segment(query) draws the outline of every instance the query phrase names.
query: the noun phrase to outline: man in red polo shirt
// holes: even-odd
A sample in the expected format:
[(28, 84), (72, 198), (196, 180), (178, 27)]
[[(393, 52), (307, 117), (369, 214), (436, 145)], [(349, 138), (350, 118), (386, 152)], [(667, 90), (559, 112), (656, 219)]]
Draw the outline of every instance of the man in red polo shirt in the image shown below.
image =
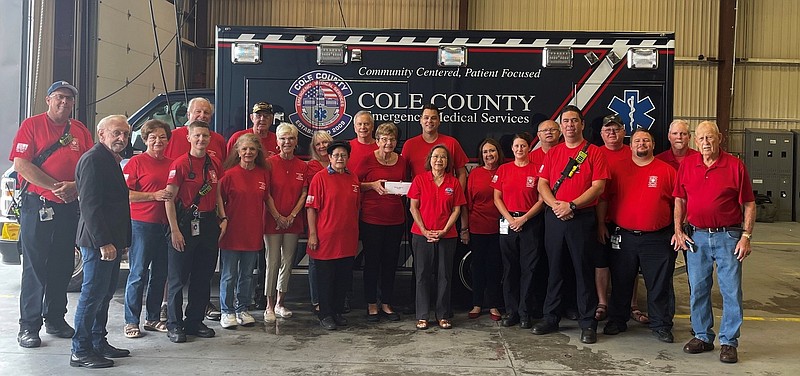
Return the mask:
[[(616, 225), (609, 229), (610, 250), (609, 261), (613, 286), (609, 307), (609, 320), (603, 331), (606, 335), (615, 335), (627, 330), (627, 322), (630, 318), (630, 299), (640, 266), (648, 291), (648, 310), (651, 316), (649, 324), (654, 336), (661, 341), (669, 343), (675, 341), (671, 332), (675, 307), (672, 280), (674, 269), (675, 253), (669, 243), (672, 232), (672, 195), (677, 171), (664, 162), (653, 157), (654, 143), (652, 133), (643, 129), (637, 129), (631, 137), (632, 156), (610, 167), (612, 178), (607, 184), (603, 197), (606, 201), (610, 222)], [(604, 205), (598, 205), (598, 216), (606, 215)]]
[[(548, 291), (544, 306), (544, 319), (532, 327), (532, 333), (539, 335), (557, 331), (560, 319), (561, 295), (563, 281), (562, 264), (571, 258), (576, 274), (576, 294), (581, 332), (581, 342), (589, 344), (596, 342), (597, 323), (594, 312), (597, 302), (594, 286), (594, 269), (589, 252), (594, 249), (596, 230), (596, 219), (595, 206), (609, 176), (605, 158), (597, 146), (591, 145), (583, 138), (584, 121), (582, 111), (577, 106), (569, 105), (561, 111), (561, 128), (565, 142), (555, 146), (548, 152), (539, 177), (538, 190), (548, 207), (545, 211), (545, 248), (549, 265)], [(578, 165), (576, 158), (583, 161)]]
[(378, 147), (378, 146), (373, 134), (374, 128), (374, 121), (373, 117), (369, 111), (363, 110), (356, 113), (354, 117), (354, 127), (357, 137), (349, 141), (352, 151), (347, 166), (347, 168), (357, 176), (363, 175), (366, 171), (362, 171), (362, 165), (365, 159), (369, 157), (374, 157), (373, 153)]
[[(603, 321), (607, 317), (608, 301), (608, 287), (610, 278), (609, 261), (611, 249), (608, 240), (609, 236), (607, 228), (613, 229), (615, 225), (609, 221), (612, 214), (611, 210), (604, 210), (606, 215), (598, 215), (598, 240), (597, 251), (592, 253), (595, 270), (595, 281), (598, 303), (595, 312), (595, 318), (599, 321)], [(605, 155), (610, 174), (611, 180), (617, 178), (615, 171), (623, 171), (617, 167), (622, 164), (630, 163), (631, 156), (631, 148), (623, 143), (626, 131), (619, 115), (613, 114), (604, 117), (600, 132), (604, 145), (598, 149)], [(597, 208), (606, 204), (601, 200)]]
[(686, 121), (678, 119), (673, 121), (669, 127), (668, 139), (671, 145), (670, 149), (664, 151), (655, 156), (656, 158), (668, 163), (677, 170), (685, 157), (699, 153), (690, 147), (690, 135), (689, 126)]
[[(678, 170), (676, 185), (673, 194), (675, 201), (674, 223), (675, 231), (672, 241), (675, 250), (688, 249), (687, 270), (691, 286), (691, 322), (695, 337), (684, 346), (684, 352), (694, 354), (713, 350), (715, 334), (712, 328), (714, 324), (711, 296), (715, 263), (722, 302), (722, 318), (719, 329), (720, 361), (733, 364), (738, 361), (737, 347), (743, 315), (741, 278), (743, 261), (751, 252), (750, 240), (756, 215), (756, 206), (749, 175), (743, 162), (720, 149), (721, 135), (716, 124), (707, 120), (699, 124), (695, 132), (695, 143), (701, 153), (686, 157)], [(682, 223), (689, 221), (685, 233)]]
[[(181, 126), (173, 130), (165, 152), (165, 156), (173, 160), (182, 155), (188, 154), (190, 147), (188, 139), (188, 128), (185, 126)], [(214, 110), (212, 105), (206, 98), (200, 97), (190, 99), (187, 110), (187, 120), (185, 124), (186, 126), (196, 120), (209, 124), (212, 118)], [(207, 151), (208, 155), (216, 158), (221, 162), (225, 160), (227, 153), (227, 147), (224, 137), (218, 133), (211, 131), (211, 139)]]
[(253, 125), (251, 129), (245, 129), (237, 132), (232, 135), (227, 144), (227, 154), (231, 153), (239, 137), (244, 134), (253, 133), (259, 137), (264, 153), (266, 159), (278, 153), (277, 139), (275, 133), (269, 131), (270, 126), (274, 123), (274, 110), (272, 105), (266, 102), (258, 102), (253, 107), (250, 115), (250, 119)]
[[(92, 136), (84, 124), (75, 119), (70, 119), (78, 93), (77, 88), (65, 81), (56, 81), (49, 88), (45, 98), (48, 108), (47, 112), (24, 119), (14, 139), (9, 159), (13, 164), (21, 183), (27, 180), (27, 187), (22, 195), (19, 222), (23, 264), (20, 295), (20, 328), (17, 338), (19, 346), (27, 348), (40, 347), (41, 341), (38, 333), (44, 321), (47, 333), (62, 338), (71, 338), (75, 332), (64, 319), (67, 308), (66, 288), (71, 277), (74, 255), (75, 236), (79, 220), (75, 168), (80, 157), (93, 146)], [(49, 150), (53, 152), (42, 161), (42, 155)]]
[(466, 187), (467, 172), (465, 166), (468, 161), (467, 157), (459, 143), (455, 138), (445, 135), (439, 133), (438, 130), (441, 123), (439, 108), (432, 104), (425, 104), (423, 108), (422, 114), (420, 118), (420, 123), (422, 127), (422, 134), (409, 139), (404, 144), (401, 153), (408, 163), (412, 178), (425, 172), (425, 162), (429, 152), (435, 146), (442, 143), (449, 151), (453, 159), (453, 169), (457, 178), (460, 183), (462, 188)]

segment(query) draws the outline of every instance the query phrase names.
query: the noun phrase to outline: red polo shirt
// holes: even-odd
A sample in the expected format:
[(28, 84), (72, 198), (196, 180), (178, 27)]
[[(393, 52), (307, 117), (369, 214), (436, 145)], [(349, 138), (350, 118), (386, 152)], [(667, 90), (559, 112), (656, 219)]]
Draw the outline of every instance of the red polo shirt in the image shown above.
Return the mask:
[[(274, 132), (270, 132), (264, 137), (259, 137), (264, 153), (265, 157), (268, 158), (278, 153), (278, 148), (276, 136)], [(239, 137), (243, 136), (242, 135), (250, 133), (255, 134), (252, 128), (248, 128), (234, 133), (228, 141), (226, 148), (227, 154), (231, 154), (233, 148)]]
[(699, 152), (691, 148), (687, 149), (686, 155), (679, 160), (674, 154), (671, 148), (655, 156), (655, 157), (669, 164), (676, 170), (678, 169), (681, 163), (685, 158), (695, 154), (698, 154)]
[(618, 164), (612, 168), (626, 173), (612, 175), (613, 177), (607, 184), (604, 194), (607, 198), (609, 211), (609, 219), (621, 227), (629, 230), (650, 231), (659, 230), (673, 223), (673, 212), (674, 200), (671, 194), (675, 186), (676, 171), (665, 162), (655, 159), (646, 166), (639, 166), (629, 159)]
[[(404, 197), (391, 194), (380, 195), (374, 190), (368, 190), (362, 194), (361, 215), (361, 220), (367, 223), (377, 225), (398, 225), (405, 223)], [(381, 164), (374, 155), (370, 157), (365, 158), (361, 164), (361, 174), (358, 179), (363, 182), (370, 182), (380, 180), (385, 180), (394, 182), (403, 181), (407, 175), (406, 168), (406, 162), (404, 158), (398, 155), (398, 160), (394, 165), (388, 166)]]
[(490, 184), (493, 177), (497, 170), (489, 170), (482, 166), (472, 169), (468, 177), (466, 198), (469, 217), (469, 228), (470, 233), (479, 234), (495, 234), (499, 233), (499, 219), (501, 215), (494, 203), (494, 190)]
[[(56, 124), (45, 113), (25, 119), (21, 124), (13, 141), (9, 159), (12, 163), (15, 157), (31, 161), (56, 142), (63, 135), (66, 123), (60, 125)], [(58, 147), (45, 161), (39, 169), (57, 181), (75, 181), (75, 168), (80, 157), (93, 146), (94, 142), (90, 133), (84, 124), (77, 120), (70, 119), (70, 134), (74, 137), (69, 145)], [(55, 196), (50, 189), (40, 187), (29, 183), (27, 190), (40, 195), (48, 200), (59, 203), (64, 202)], [(21, 175), (18, 176), (21, 182)]]
[[(204, 181), (206, 179), (211, 186), (211, 190), (205, 195), (201, 197), (198, 206), (199, 211), (208, 212), (216, 209), (216, 195), (219, 180), (224, 176), (223, 170), (221, 169), (219, 160), (214, 157), (210, 157), (212, 163), (208, 169), (208, 176), (204, 179), (204, 171), (205, 157), (201, 158), (191, 156), (187, 153), (181, 155), (173, 161), (168, 174), (167, 185), (174, 185), (179, 187), (176, 198), (186, 207), (192, 204)], [(189, 177), (190, 171), (194, 172), (194, 178)], [(191, 160), (191, 170), (190, 167), (190, 158)]]
[(220, 182), (220, 191), (225, 207), (228, 220), (227, 229), (219, 244), (220, 249), (239, 251), (260, 251), (264, 246), (263, 234), (265, 213), (265, 206), (269, 196), (269, 174), (265, 168), (256, 166), (251, 170), (246, 170), (238, 164), (225, 171), (225, 175)]
[(500, 166), (492, 180), (491, 185), (493, 189), (502, 192), (502, 200), (505, 205), (507, 210), (513, 212), (528, 212), (538, 200), (537, 180), (537, 170), (535, 165), (531, 163), (521, 167), (517, 166), (513, 161)]
[[(428, 230), (440, 230), (444, 228), (455, 207), (466, 204), (466, 199), (462, 188), (457, 178), (450, 174), (445, 174), (442, 184), (438, 187), (434, 182), (433, 175), (431, 172), (427, 172), (414, 178), (408, 193), (408, 198), (419, 200), (419, 210), (423, 223)], [(454, 238), (458, 235), (453, 225), (443, 238)], [(412, 226), (411, 232), (418, 235), (423, 235), (420, 229), (415, 222)]]
[(329, 260), (355, 256), (357, 252), (359, 235), (358, 216), (360, 197), (360, 184), (356, 176), (349, 172), (339, 173), (324, 169), (314, 176), (309, 187), (309, 192), (306, 202), (306, 208), (313, 208), (317, 210), (316, 224), (319, 243), (318, 249), (306, 249), (309, 257), (319, 260)]
[(378, 149), (377, 141), (370, 144), (363, 144), (356, 138), (349, 141), (351, 148), (347, 165), (348, 170), (357, 176), (363, 176), (364, 173), (362, 165), (367, 158), (374, 157), (373, 152)]
[[(170, 138), (165, 150), (165, 156), (172, 159), (177, 159), (178, 156), (187, 154), (190, 150), (191, 146), (187, 138), (188, 134), (188, 126), (182, 126), (172, 130)], [(220, 161), (224, 161), (227, 155), (227, 149), (225, 140), (223, 136), (213, 131), (210, 131), (210, 141), (206, 152), (213, 157), (215, 157)]]
[[(605, 157), (597, 146), (593, 145), (589, 145), (587, 152), (588, 156), (571, 178), (567, 178), (564, 180), (555, 196), (557, 200), (565, 202), (570, 202), (574, 200), (590, 188), (593, 181), (609, 179), (609, 174)], [(575, 158), (584, 145), (585, 140), (575, 148), (568, 148), (566, 143), (561, 143), (551, 148), (546, 155), (542, 170), (540, 177), (548, 180), (551, 190), (560, 177), (562, 172), (567, 164), (570, 157)], [(598, 204), (596, 200), (582, 207), (590, 207)]]
[(690, 224), (703, 228), (723, 227), (742, 224), (743, 216), (741, 205), (755, 200), (749, 175), (742, 161), (721, 150), (719, 159), (709, 167), (705, 167), (702, 154), (698, 153), (685, 158), (681, 164), (677, 174), (677, 182), (672, 196), (686, 200), (687, 219)]
[(449, 152), (452, 161), (453, 171), (465, 166), (468, 161), (467, 157), (459, 143), (455, 138), (445, 135), (439, 134), (436, 140), (431, 143), (426, 142), (421, 135), (416, 136), (406, 141), (403, 146), (401, 155), (406, 159), (412, 177), (426, 173), (425, 166), (426, 159), (429, 153), (436, 145), (443, 144)]
[[(159, 160), (146, 153), (143, 153), (132, 157), (122, 170), (128, 187), (131, 190), (141, 192), (155, 192), (166, 188), (168, 178), (173, 160), (169, 158), (165, 157)], [(164, 224), (168, 224), (164, 202), (160, 201), (146, 201), (144, 202), (131, 202), (130, 207), (131, 219), (142, 222)]]
[[(300, 198), (303, 187), (308, 186), (309, 179), (307, 179), (307, 164), (296, 156), (289, 160), (285, 160), (278, 155), (268, 158), (270, 166), (270, 192), (274, 202), (275, 207), (280, 214), (284, 216), (289, 216)], [(276, 229), (277, 224), (274, 218), (268, 212), (265, 219), (265, 234), (298, 234), (303, 233), (305, 217), (304, 210), (300, 210), (292, 224), (288, 229)]]

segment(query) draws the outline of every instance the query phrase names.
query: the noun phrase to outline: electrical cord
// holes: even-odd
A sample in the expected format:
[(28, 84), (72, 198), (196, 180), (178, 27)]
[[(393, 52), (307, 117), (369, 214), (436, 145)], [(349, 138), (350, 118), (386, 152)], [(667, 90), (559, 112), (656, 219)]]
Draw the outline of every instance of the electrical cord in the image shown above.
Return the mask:
[(347, 27), (343, 11), (342, 4), (341, 0), (337, 0), (339, 8), (340, 15), (343, 23), (343, 27)]
[[(157, 32), (154, 9), (152, 0), (149, 0), (149, 4), (151, 20), (153, 27), (153, 32), (156, 50), (160, 52), (160, 49)], [(164, 71), (163, 62), (161, 56), (161, 52), (157, 56), (163, 85), (166, 90), (167, 86), (168, 88)], [(173, 111), (169, 111), (170, 116), (173, 124), (177, 126), (175, 115)], [(171, 105), (168, 94), (165, 98), (167, 104), (167, 108), (171, 108)], [(176, 37), (178, 36), (179, 30), (176, 33)]]

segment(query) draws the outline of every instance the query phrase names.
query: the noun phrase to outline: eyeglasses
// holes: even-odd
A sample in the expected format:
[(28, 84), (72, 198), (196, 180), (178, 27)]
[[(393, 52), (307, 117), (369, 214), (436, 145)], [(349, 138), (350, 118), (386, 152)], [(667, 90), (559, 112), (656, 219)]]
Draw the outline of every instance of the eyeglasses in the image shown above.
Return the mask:
[(67, 102), (71, 102), (75, 101), (75, 97), (73, 96), (67, 96), (60, 94), (52, 94), (51, 97), (52, 98), (58, 101), (66, 100)]
[(346, 159), (348, 156), (349, 155), (345, 153), (341, 154), (337, 153), (338, 154), (331, 154), (330, 156), (334, 159)]
[(127, 131), (114, 130), (110, 132), (112, 136), (112, 137), (117, 138), (121, 136), (123, 136), (127, 139), (130, 135), (130, 133), (131, 132)]
[(548, 129), (539, 130), (538, 133), (555, 133), (559, 131), (559, 129), (557, 128), (546, 128)]
[(378, 140), (382, 142), (392, 142), (397, 141), (397, 139), (393, 137), (386, 137), (383, 136), (378, 138)]
[(619, 127), (610, 127), (608, 128), (603, 129), (600, 131), (607, 134), (611, 134), (619, 132), (623, 129)]

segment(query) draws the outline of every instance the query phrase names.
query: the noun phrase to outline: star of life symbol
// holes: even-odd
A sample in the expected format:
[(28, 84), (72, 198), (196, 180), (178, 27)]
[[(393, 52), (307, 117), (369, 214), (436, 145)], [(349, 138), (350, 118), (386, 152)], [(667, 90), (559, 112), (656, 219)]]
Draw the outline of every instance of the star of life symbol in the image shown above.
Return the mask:
[(616, 96), (610, 102), (607, 108), (618, 114), (624, 124), (626, 135), (630, 136), (638, 128), (650, 129), (654, 123), (655, 119), (647, 113), (655, 109), (655, 107), (650, 97), (639, 98), (640, 94), (639, 90), (625, 90), (623, 94), (623, 98)]

